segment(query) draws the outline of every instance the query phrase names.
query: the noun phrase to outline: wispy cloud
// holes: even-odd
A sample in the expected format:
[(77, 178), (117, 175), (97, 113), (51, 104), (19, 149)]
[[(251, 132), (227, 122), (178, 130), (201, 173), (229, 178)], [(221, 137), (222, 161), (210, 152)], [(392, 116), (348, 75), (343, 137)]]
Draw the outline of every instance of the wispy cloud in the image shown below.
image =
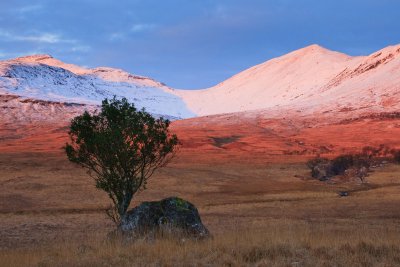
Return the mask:
[(38, 50), (28, 50), (30, 51), (19, 52), (15, 52), (7, 53), (0, 51), (0, 59), (8, 59), (15, 58), (28, 55), (42, 54), (46, 53), (45, 52)]
[(209, 10), (206, 14), (207, 15), (210, 17), (218, 18), (223, 19), (228, 19), (229, 17), (229, 11), (227, 7), (222, 5), (218, 5), (214, 8)]
[(37, 5), (29, 5), (18, 8), (15, 10), (19, 13), (22, 14), (34, 12), (42, 9), (44, 7), (41, 5), (35, 4)]
[(131, 31), (134, 32), (140, 32), (149, 31), (154, 29), (158, 26), (155, 24), (134, 24), (133, 26), (132, 24)]
[(74, 52), (87, 52), (91, 50), (91, 47), (90, 46), (82, 45), (79, 45), (71, 47), (71, 51)]
[(121, 32), (113, 32), (115, 33), (111, 33), (109, 36), (109, 40), (112, 41), (121, 40), (125, 38), (126, 36), (127, 35)]
[(27, 41), (43, 43), (51, 43), (51, 44), (63, 42), (71, 42), (71, 40), (62, 40), (60, 36), (56, 34), (47, 33), (43, 33), (38, 35), (24, 36), (15, 36), (11, 37), (15, 40), (20, 41)]
[(2, 59), (7, 57), (7, 54), (0, 51), (0, 58)]
[(0, 31), (0, 37), (1, 37), (7, 41), (24, 41), (28, 42), (45, 43), (53, 44), (60, 43), (77, 43), (77, 40), (65, 39), (60, 35), (58, 34), (48, 33), (39, 33), (35, 35), (19, 35), (13, 34), (7, 31), (1, 30)]
[(130, 28), (125, 31), (120, 31), (111, 33), (109, 36), (109, 40), (112, 41), (124, 40), (128, 38), (132, 35), (146, 32), (149, 32), (157, 28), (158, 25), (154, 24), (143, 23), (139, 23), (137, 24), (133, 24)]

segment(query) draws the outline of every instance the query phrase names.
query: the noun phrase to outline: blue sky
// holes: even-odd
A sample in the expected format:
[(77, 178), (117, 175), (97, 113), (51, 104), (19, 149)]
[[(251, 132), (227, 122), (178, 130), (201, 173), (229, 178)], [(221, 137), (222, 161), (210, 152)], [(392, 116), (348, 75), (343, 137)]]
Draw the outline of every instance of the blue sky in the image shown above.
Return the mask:
[(50, 54), (66, 62), (90, 67), (105, 66), (121, 68), (133, 73), (152, 77), (173, 87), (186, 89), (205, 88), (216, 84), (244, 69), (299, 48), (316, 43), (333, 50), (337, 50), (353, 55), (369, 54), (386, 46), (400, 43), (400, 0), (274, 0), (117, 0), (112, 1), (100, 0), (0, 0), (0, 60), (28, 54), (43, 53)]

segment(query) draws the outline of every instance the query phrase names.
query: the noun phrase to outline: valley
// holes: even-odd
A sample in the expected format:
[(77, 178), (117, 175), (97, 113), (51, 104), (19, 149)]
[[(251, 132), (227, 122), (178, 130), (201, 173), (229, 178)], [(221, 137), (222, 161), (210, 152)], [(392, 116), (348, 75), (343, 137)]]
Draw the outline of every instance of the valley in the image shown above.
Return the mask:
[[(74, 259), (84, 257), (86, 265), (97, 265), (99, 254), (112, 263), (127, 267), (133, 260), (138, 265), (159, 258), (171, 265), (182, 262), (206, 265), (211, 262), (221, 265), (239, 265), (272, 262), (278, 266), (293, 264), (284, 260), (297, 258), (307, 266), (323, 265), (334, 258), (343, 265), (373, 266), (382, 261), (391, 267), (399, 264), (399, 240), (393, 237), (400, 235), (400, 188), (400, 165), (389, 163), (374, 169), (363, 184), (356, 178), (338, 177), (323, 182), (313, 178), (305, 163), (318, 155), (329, 158), (344, 154), (360, 152), (364, 146), (377, 147), (382, 144), (390, 148), (400, 148), (399, 84), (400, 46), (389, 47), (367, 57), (351, 57), (316, 46), (311, 46), (272, 60), (243, 72), (212, 88), (196, 91), (177, 90), (148, 78), (109, 68), (87, 69), (64, 63), (48, 56), (25, 57), (1, 63), (0, 92), (0, 221), (0, 255), (3, 261), (13, 266), (38, 265), (80, 265)], [(132, 259), (131, 251), (116, 245), (103, 247), (104, 236), (115, 227), (103, 213), (110, 203), (105, 193), (95, 189), (93, 182), (84, 170), (68, 162), (62, 148), (68, 140), (67, 135), (70, 119), (86, 110), (92, 112), (99, 108), (99, 99), (114, 95), (128, 98), (157, 116), (165, 116), (172, 120), (171, 131), (177, 135), (181, 143), (178, 153), (167, 167), (160, 170), (152, 177), (147, 190), (140, 192), (131, 205), (172, 196), (183, 197), (198, 206), (203, 221), (216, 238), (199, 244), (191, 243), (186, 251), (174, 240), (156, 243), (160, 251), (172, 250), (169, 257), (155, 252), (146, 243), (133, 246), (143, 253)], [(122, 252), (119, 263), (105, 251)], [(236, 251), (233, 257), (226, 259), (227, 251)], [(45, 256), (50, 253), (56, 255), (51, 260)], [(340, 197), (341, 191), (348, 192), (348, 196)], [(315, 78), (317, 70), (322, 72)]]

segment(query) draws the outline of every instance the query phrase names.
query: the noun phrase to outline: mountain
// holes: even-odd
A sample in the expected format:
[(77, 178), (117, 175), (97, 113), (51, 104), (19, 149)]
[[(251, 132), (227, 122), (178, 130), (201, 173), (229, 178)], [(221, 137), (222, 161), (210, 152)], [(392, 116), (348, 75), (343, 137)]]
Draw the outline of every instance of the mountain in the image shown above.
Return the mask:
[(48, 55), (37, 55), (17, 58), (0, 62), (0, 106), (4, 117), (13, 114), (13, 119), (25, 119), (29, 117), (60, 119), (67, 114), (71, 116), (85, 109), (95, 109), (102, 99), (115, 96), (126, 97), (140, 108), (144, 107), (150, 112), (156, 115), (162, 115), (172, 119), (179, 119), (210, 115), (240, 112), (245, 112), (249, 115), (265, 114), (277, 117), (285, 115), (298, 116), (325, 116), (340, 117), (395, 111), (400, 108), (400, 45), (388, 47), (368, 56), (353, 57), (326, 49), (317, 45), (311, 45), (248, 69), (211, 88), (199, 90), (176, 90), (147, 77), (130, 74), (122, 70), (104, 67), (89, 69), (62, 62)]
[(165, 115), (172, 118), (184, 118), (194, 116), (194, 114), (187, 109), (185, 104), (182, 99), (172, 93), (174, 90), (161, 83), (149, 78), (130, 74), (122, 70), (104, 67), (91, 69), (87, 69), (70, 64), (66, 64), (48, 55), (34, 55), (0, 62), (0, 95), (11, 97), (15, 100), (17, 96), (24, 103), (39, 101), (42, 104), (46, 102), (50, 105), (53, 103), (71, 103), (77, 105), (81, 105), (94, 106), (100, 104), (104, 98), (111, 98), (115, 95), (119, 97), (125, 96), (139, 108), (145, 107), (150, 112), (157, 115)]
[(315, 112), (333, 112), (343, 110), (370, 110), (375, 112), (380, 111), (395, 110), (399, 108), (400, 95), (400, 45), (388, 47), (368, 56), (353, 57), (340, 53), (331, 51), (317, 45), (313, 45), (265, 62), (246, 70), (211, 88), (197, 91), (175, 91), (178, 95), (184, 99), (190, 110), (199, 115), (207, 115), (265, 109), (274, 110), (294, 110), (299, 111), (303, 114), (311, 114)]
[(176, 90), (149, 78), (130, 74), (121, 70), (109, 68), (88, 69), (64, 63), (47, 55), (29, 56), (0, 62), (0, 152), (32, 151), (41, 152), (59, 151), (67, 139), (66, 131), (69, 120), (86, 109), (95, 110), (102, 99), (114, 95), (127, 97), (139, 107), (144, 107), (155, 115), (162, 115), (172, 119), (187, 119), (174, 121), (171, 128), (179, 137), (183, 146), (181, 153), (189, 155), (186, 159), (196, 160), (211, 155), (229, 161), (233, 158), (241, 159), (246, 156), (251, 155), (263, 162), (286, 159), (290, 156), (309, 157), (316, 154), (338, 154), (347, 151), (358, 151), (367, 145), (376, 146), (382, 144), (400, 148), (400, 141), (397, 137), (400, 133), (400, 45), (388, 47), (368, 56), (353, 57), (312, 45), (248, 69), (211, 88), (200, 90)]

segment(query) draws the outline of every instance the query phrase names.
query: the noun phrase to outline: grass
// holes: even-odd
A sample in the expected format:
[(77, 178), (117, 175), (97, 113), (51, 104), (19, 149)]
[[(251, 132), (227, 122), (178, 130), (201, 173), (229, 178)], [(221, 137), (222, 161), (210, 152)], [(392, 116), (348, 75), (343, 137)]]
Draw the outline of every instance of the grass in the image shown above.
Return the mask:
[[(134, 199), (133, 206), (142, 201), (149, 201), (175, 195), (188, 200), (198, 207), (203, 221), (213, 235), (213, 239), (197, 242), (169, 237), (159, 240), (130, 243), (106, 241), (106, 235), (113, 227), (102, 211), (109, 203), (105, 194), (95, 189), (92, 181), (82, 170), (67, 162), (63, 156), (46, 154), (1, 154), (0, 159), (0, 184), (2, 191), (0, 198), (0, 266), (400, 266), (400, 260), (400, 188), (400, 165), (389, 165), (374, 171), (368, 178), (368, 184), (361, 184), (356, 180), (334, 179), (330, 182), (321, 182), (310, 178), (309, 171), (303, 162), (266, 164), (254, 163), (248, 160), (215, 162), (191, 161), (178, 158), (152, 178), (149, 188)], [(350, 196), (341, 198), (337, 195), (338, 191), (350, 191)]]
[(264, 224), (260, 227), (248, 228), (238, 228), (233, 231), (218, 234), (212, 239), (201, 241), (195, 241), (185, 240), (168, 237), (157, 240), (145, 241), (141, 240), (131, 243), (116, 241), (108, 241), (102, 236), (92, 236), (82, 242), (77, 242), (73, 240), (66, 240), (42, 247), (7, 251), (0, 252), (0, 258), (3, 266), (364, 266), (400, 266), (400, 228), (393, 225), (386, 225), (360, 224), (354, 221), (346, 221), (347, 225), (342, 225), (337, 222), (313, 223), (283, 220), (278, 220)]

